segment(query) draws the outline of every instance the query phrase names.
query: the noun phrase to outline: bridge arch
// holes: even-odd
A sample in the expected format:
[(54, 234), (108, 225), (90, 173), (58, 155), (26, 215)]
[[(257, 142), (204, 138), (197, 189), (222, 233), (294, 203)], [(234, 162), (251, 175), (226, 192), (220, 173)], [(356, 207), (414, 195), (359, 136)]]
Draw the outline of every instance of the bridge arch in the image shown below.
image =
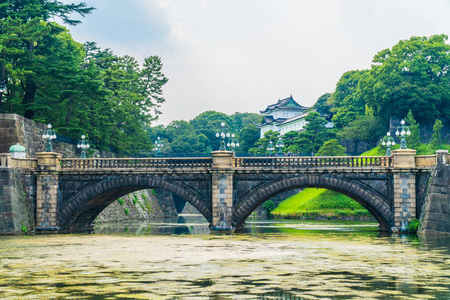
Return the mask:
[(90, 227), (101, 211), (117, 199), (123, 196), (136, 191), (144, 189), (157, 188), (165, 190), (177, 195), (184, 199), (191, 204), (211, 223), (212, 218), (212, 214), (211, 210), (203, 196), (191, 188), (184, 184), (166, 179), (158, 178), (135, 176), (121, 176), (113, 179), (108, 178), (87, 186), (65, 200), (63, 205), (60, 210), (58, 219), (59, 225), (63, 230), (78, 229)]
[(394, 219), (391, 206), (388, 200), (373, 189), (362, 183), (344, 178), (340, 178), (323, 175), (306, 175), (302, 176), (281, 179), (271, 181), (247, 193), (235, 206), (233, 213), (233, 226), (238, 229), (242, 227), (248, 216), (260, 205), (267, 200), (276, 195), (289, 190), (299, 188), (323, 188), (339, 192), (355, 200), (368, 210), (372, 214), (379, 224), (380, 230), (390, 230)]

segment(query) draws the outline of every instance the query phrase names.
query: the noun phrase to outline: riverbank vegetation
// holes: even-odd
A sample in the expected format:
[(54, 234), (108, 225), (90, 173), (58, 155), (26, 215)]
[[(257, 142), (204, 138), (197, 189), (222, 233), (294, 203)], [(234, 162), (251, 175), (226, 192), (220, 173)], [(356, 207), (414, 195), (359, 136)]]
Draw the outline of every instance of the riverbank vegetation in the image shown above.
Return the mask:
[(290, 197), (279, 204), (275, 209), (271, 211), (271, 215), (275, 218), (282, 219), (362, 219), (366, 220), (372, 219), (371, 214), (361, 205), (354, 200), (342, 194), (330, 190), (315, 188), (308, 188), (295, 195)]

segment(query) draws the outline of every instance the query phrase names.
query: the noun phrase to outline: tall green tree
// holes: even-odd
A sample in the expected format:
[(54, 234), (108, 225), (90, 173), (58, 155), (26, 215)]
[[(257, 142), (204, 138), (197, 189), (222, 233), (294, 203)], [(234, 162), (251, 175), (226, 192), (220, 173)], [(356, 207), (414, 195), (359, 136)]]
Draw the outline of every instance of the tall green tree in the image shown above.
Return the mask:
[(410, 109), (419, 122), (440, 117), (450, 118), (450, 75), (449, 71), (450, 63), (450, 46), (447, 42), (448, 37), (444, 35), (434, 35), (430, 37), (413, 37), (408, 40), (402, 40), (391, 48), (383, 50), (375, 55), (369, 76), (362, 78), (359, 84), (359, 93), (374, 115), (379, 115), (386, 123), (391, 115), (403, 116), (407, 114)]
[(258, 125), (260, 124), (262, 119), (261, 115), (253, 113), (242, 113), (236, 112), (230, 116), (233, 122), (232, 126), (236, 132), (240, 132), (243, 128), (249, 125), (254, 125), (252, 126)]
[[(15, 104), (18, 109), (24, 111), (23, 115), (28, 118), (33, 118), (37, 109), (34, 105), (36, 95), (41, 87), (39, 82), (40, 76), (39, 68), (41, 56), (36, 50), (45, 35), (54, 33), (58, 34), (58, 29), (50, 30), (54, 23), (47, 23), (50, 19), (55, 17), (61, 19), (65, 24), (75, 25), (81, 22), (71, 18), (76, 14), (83, 16), (90, 13), (93, 9), (86, 6), (84, 2), (77, 4), (66, 4), (60, 1), (40, 0), (5, 0), (0, 5), (0, 32), (2, 36), (15, 31), (14, 39), (2, 39), (0, 51), (1, 63), (2, 68), (0, 81), (7, 82), (7, 96), (11, 109)], [(0, 100), (0, 109), (4, 110), (1, 103), (3, 102), (3, 96)], [(20, 106), (16, 101), (20, 99), (21, 101)], [(17, 91), (18, 87), (22, 89)]]
[[(272, 142), (274, 147), (274, 149), (280, 135), (280, 133), (275, 131), (269, 130), (264, 133), (264, 137), (259, 139), (258, 140), (255, 144), (255, 147), (250, 148), (248, 152), (254, 155), (268, 155), (270, 151), (267, 151), (267, 148), (271, 140)], [(279, 150), (277, 149), (276, 148), (275, 152)]]
[(359, 93), (359, 83), (363, 78), (368, 76), (368, 70), (359, 71), (357, 70), (347, 72), (342, 75), (336, 86), (336, 90), (328, 101), (331, 105), (330, 112), (333, 113), (332, 121), (338, 129), (342, 129), (360, 116), (365, 114), (366, 107), (366, 103)]
[(294, 141), (295, 145), (295, 149), (293, 146), (291, 152), (299, 152), (305, 155), (314, 155), (323, 144), (327, 140), (334, 138), (335, 134), (334, 130), (330, 130), (325, 127), (327, 121), (321, 117), (319, 113), (313, 111), (306, 116), (305, 119), (308, 123), (305, 125), (304, 129)]
[(345, 140), (346, 139), (354, 141), (363, 141), (369, 144), (372, 148), (376, 146), (381, 137), (383, 137), (387, 129), (387, 125), (383, 126), (383, 122), (377, 117), (361, 115), (354, 120), (350, 122), (347, 126), (337, 133), (337, 137), (341, 140)]
[(256, 126), (252, 124), (249, 124), (242, 128), (238, 135), (238, 140), (240, 144), (240, 148), (239, 146), (236, 152), (245, 154), (249, 153), (250, 148), (254, 147), (255, 144), (258, 140), (260, 136), (260, 129), (256, 127)]
[(438, 119), (437, 119), (434, 124), (433, 127), (433, 132), (432, 139), (431, 144), (430, 142), (432, 148), (437, 150), (442, 147), (442, 138), (441, 131), (443, 127), (443, 122)]
[(212, 150), (219, 150), (220, 144), (220, 139), (216, 137), (216, 133), (222, 130), (221, 123), (225, 123), (225, 130), (236, 135), (238, 133), (235, 129), (233, 119), (229, 116), (223, 113), (212, 111), (207, 111), (200, 114), (193, 119), (188, 122), (193, 126), (193, 130), (198, 134), (203, 134), (207, 137), (210, 142), (210, 146)]
[(320, 112), (327, 114), (331, 114), (331, 111), (330, 111), (332, 104), (332, 95), (331, 93), (327, 93), (319, 97), (315, 104), (312, 107)]

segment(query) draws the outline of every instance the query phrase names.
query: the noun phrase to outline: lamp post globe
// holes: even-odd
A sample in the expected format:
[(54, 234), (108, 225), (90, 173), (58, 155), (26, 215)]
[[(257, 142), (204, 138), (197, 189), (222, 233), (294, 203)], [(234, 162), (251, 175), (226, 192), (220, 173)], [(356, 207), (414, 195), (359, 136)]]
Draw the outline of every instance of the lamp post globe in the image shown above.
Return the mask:
[(395, 134), (400, 137), (401, 140), (400, 145), (400, 149), (407, 149), (406, 139), (405, 139), (408, 134), (408, 137), (411, 133), (408, 126), (405, 126), (405, 121), (403, 118), (400, 123), (402, 125), (398, 126), (396, 133), (395, 131)]
[(47, 125), (47, 129), (44, 132), (42, 136), (43, 139), (46, 140), (46, 147), (45, 151), (48, 152), (53, 152), (52, 142), (51, 141), (57, 138), (55, 131), (52, 129), (52, 125), (50, 123)]
[(273, 140), (270, 140), (266, 150), (269, 151), (269, 156), (272, 156), (272, 154), (275, 150), (274, 145), (272, 141)]
[(283, 142), (282, 141), (281, 137), (280, 136), (275, 146), (278, 148), (277, 156), (281, 157), (282, 155), (283, 157), (283, 151), (281, 150), (283, 150), (285, 146)]
[(385, 137), (382, 138), (381, 143), (382, 145), (387, 147), (386, 154), (386, 156), (391, 156), (391, 145), (392, 147), (396, 144), (393, 137), (392, 138), (390, 132), (387, 132)]
[[(235, 138), (235, 134), (229, 132), (224, 122), (223, 121), (220, 125), (220, 130), (216, 132), (215, 136), (221, 139), (220, 144), (219, 151), (226, 151), (228, 146), (234, 153), (236, 147), (239, 147), (239, 143), (237, 142)], [(226, 142), (225, 139), (229, 139)]]
[(153, 150), (155, 154), (155, 157), (159, 157), (162, 156), (162, 152), (161, 151), (164, 145), (163, 144), (161, 141), (159, 135), (154, 143), (154, 147)]
[(78, 141), (77, 148), (81, 149), (81, 151), (80, 158), (84, 159), (87, 158), (86, 151), (90, 146), (88, 141), (84, 139), (87, 137), (84, 135), (82, 135), (81, 138), (82, 139)]

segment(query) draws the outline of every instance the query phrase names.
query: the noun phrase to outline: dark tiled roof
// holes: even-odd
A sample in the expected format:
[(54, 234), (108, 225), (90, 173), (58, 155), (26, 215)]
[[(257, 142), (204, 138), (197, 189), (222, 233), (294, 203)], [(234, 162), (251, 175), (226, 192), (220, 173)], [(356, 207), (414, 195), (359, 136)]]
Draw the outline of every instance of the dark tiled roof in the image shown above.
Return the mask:
[[(266, 109), (264, 111), (260, 111), (261, 115), (262, 114), (272, 111), (276, 109), (292, 109), (302, 111), (307, 109), (307, 107), (302, 106), (297, 103), (293, 98), (292, 95), (289, 97), (284, 99), (278, 100), (278, 102), (274, 104), (270, 105), (268, 105)], [(286, 105), (291, 102), (292, 103), (293, 101), (294, 106), (286, 106)]]
[(279, 124), (284, 122), (285, 120), (286, 122), (286, 118), (280, 118), (274, 119), (273, 116), (269, 115), (270, 116), (264, 116), (264, 118), (261, 125), (264, 126), (264, 125), (268, 125), (274, 123), (275, 123)]

